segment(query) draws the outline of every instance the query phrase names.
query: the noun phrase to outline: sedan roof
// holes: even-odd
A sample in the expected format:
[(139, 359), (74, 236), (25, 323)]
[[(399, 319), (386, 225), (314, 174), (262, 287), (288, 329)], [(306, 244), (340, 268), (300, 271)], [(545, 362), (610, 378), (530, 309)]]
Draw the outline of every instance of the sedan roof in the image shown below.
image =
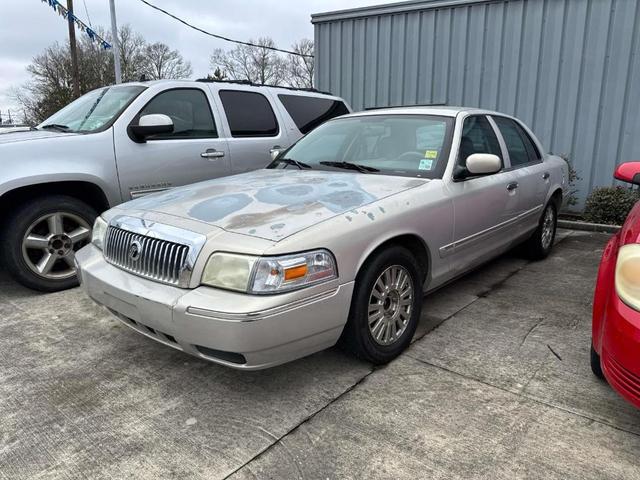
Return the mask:
[(467, 114), (498, 114), (500, 113), (488, 110), (474, 108), (453, 106), (404, 106), (400, 107), (394, 107), (370, 109), (350, 114), (349, 116), (380, 115), (399, 114), (416, 114), (455, 117), (462, 113)]

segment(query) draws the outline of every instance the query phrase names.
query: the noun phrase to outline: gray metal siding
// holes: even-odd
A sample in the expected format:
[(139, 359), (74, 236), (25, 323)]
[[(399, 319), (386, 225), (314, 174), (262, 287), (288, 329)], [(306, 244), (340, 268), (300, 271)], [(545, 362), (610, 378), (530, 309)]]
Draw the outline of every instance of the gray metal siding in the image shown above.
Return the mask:
[(424, 104), (444, 104), (488, 108), (515, 115), (530, 126), (550, 152), (569, 155), (581, 178), (578, 184), (581, 200), (596, 186), (613, 185), (612, 172), (618, 162), (640, 159), (640, 37), (640, 3), (636, 0), (554, 0), (450, 1), (427, 0), (312, 16), (315, 24), (317, 87), (347, 98), (355, 110), (377, 106)]

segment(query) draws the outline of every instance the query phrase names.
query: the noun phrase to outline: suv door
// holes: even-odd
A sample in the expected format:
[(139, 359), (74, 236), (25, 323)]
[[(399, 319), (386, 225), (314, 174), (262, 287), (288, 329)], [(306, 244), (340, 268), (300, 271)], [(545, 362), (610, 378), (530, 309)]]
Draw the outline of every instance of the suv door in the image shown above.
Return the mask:
[(271, 150), (289, 147), (290, 142), (285, 127), (279, 120), (268, 96), (252, 90), (236, 89), (220, 89), (218, 93), (230, 136), (228, 140), (232, 160), (231, 167), (233, 173), (240, 173), (266, 167), (271, 161)]
[(115, 135), (115, 149), (122, 196), (126, 200), (173, 187), (224, 176), (231, 173), (227, 141), (219, 137), (215, 117), (206, 90), (196, 87), (167, 89), (155, 95), (134, 117), (129, 125), (136, 125), (140, 117), (147, 114), (164, 114), (169, 116), (175, 125), (172, 133), (152, 136), (142, 143), (137, 142), (127, 132), (121, 132)]
[(523, 234), (536, 228), (538, 224), (550, 184), (550, 176), (544, 164), (540, 150), (530, 136), (518, 122), (506, 117), (492, 116), (505, 143), (511, 169), (515, 175), (515, 180), (518, 184), (518, 212), (520, 219), (518, 227), (519, 233)]
[(509, 165), (505, 161), (505, 155), (497, 137), (495, 127), (485, 115), (472, 115), (464, 120), (457, 159), (458, 165), (465, 166), (467, 156), (476, 153), (485, 153), (497, 155), (503, 160), (503, 169), (495, 174), (469, 177), (459, 180), (454, 180), (448, 183), (454, 206), (454, 242), (444, 247), (444, 254), (453, 253), (451, 265), (454, 275), (482, 262), (508, 246), (515, 236), (514, 222), (517, 215), (517, 192), (514, 188), (515, 174), (508, 169)]

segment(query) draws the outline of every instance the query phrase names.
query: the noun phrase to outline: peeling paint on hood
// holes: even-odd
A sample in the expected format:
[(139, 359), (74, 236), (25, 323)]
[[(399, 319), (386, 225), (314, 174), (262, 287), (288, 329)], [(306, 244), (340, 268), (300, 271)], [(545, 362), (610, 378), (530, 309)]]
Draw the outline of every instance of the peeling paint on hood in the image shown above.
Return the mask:
[(269, 170), (265, 169), (229, 177), (202, 182), (134, 200), (123, 204), (118, 208), (145, 210), (198, 220), (231, 232), (277, 241), (328, 219), (406, 190), (425, 184), (428, 180), (404, 177), (312, 170)]

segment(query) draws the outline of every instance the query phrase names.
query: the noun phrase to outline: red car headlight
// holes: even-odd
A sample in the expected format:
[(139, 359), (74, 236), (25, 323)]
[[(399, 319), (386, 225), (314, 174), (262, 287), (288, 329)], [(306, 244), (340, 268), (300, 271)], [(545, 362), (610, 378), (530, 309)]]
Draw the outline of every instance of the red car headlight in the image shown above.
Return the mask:
[(617, 293), (621, 300), (628, 305), (633, 308), (640, 311), (640, 244), (632, 244), (621, 247), (618, 254), (615, 277), (615, 285)]

